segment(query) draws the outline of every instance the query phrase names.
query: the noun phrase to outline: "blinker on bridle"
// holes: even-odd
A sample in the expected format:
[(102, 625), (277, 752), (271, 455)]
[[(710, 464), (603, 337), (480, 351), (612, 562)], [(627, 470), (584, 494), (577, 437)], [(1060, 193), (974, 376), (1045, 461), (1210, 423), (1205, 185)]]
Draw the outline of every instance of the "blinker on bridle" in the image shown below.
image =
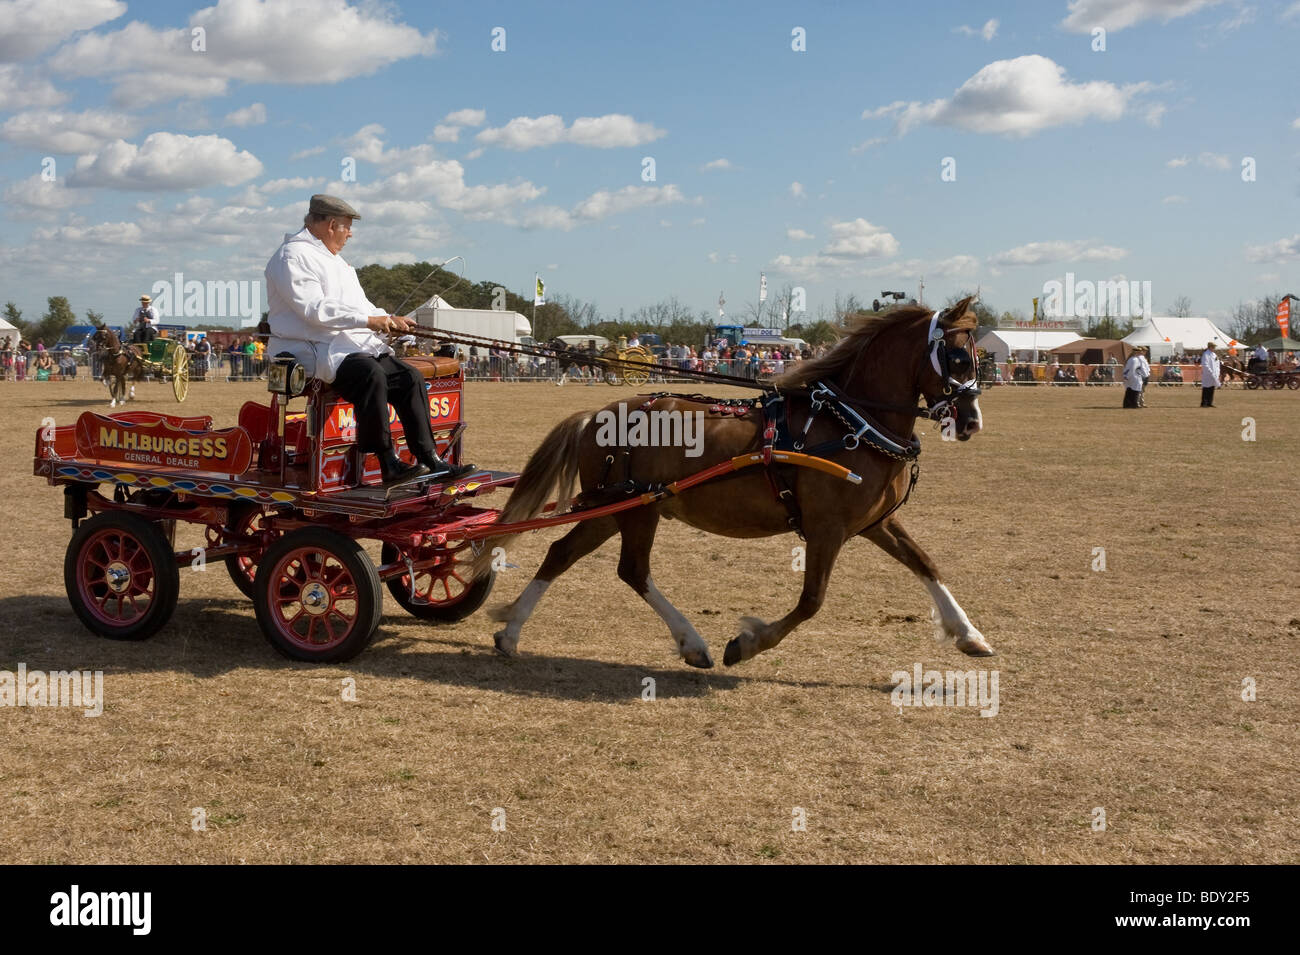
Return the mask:
[[(953, 375), (966, 373), (974, 367), (972, 356), (966, 348), (948, 348), (945, 337), (946, 331), (939, 324), (939, 310), (932, 315), (927, 336), (929, 362), (943, 385), (942, 398), (931, 403), (927, 398), (929, 417), (933, 420), (938, 420), (949, 415), (952, 405), (961, 397), (975, 397), (981, 394), (976, 375), (965, 381), (958, 381)], [(973, 340), (973, 333), (967, 333)]]

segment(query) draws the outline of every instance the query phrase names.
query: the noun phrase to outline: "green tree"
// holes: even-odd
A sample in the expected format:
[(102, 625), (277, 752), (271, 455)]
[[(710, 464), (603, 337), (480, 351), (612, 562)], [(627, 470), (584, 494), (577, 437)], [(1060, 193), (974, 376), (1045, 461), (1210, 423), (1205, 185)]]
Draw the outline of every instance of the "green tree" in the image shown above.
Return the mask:
[(26, 338), (29, 323), (23, 320), (21, 311), (13, 302), (7, 302), (3, 309), (3, 316), (6, 321), (17, 329), (19, 338)]
[(52, 296), (47, 299), (47, 309), (33, 330), (35, 337), (43, 341), (48, 345), (52, 345), (62, 334), (66, 328), (76, 323), (76, 317), (66, 297), (62, 296)]
[(86, 309), (86, 319), (89, 324), (96, 325), (104, 324), (104, 314), (92, 309)]

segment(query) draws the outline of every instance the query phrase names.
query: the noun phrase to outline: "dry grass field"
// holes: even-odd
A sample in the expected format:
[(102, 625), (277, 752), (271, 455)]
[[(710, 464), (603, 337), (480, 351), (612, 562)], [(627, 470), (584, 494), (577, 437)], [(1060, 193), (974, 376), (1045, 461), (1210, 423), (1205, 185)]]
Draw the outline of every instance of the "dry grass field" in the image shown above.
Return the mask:
[[(494, 655), (486, 613), (437, 629), (408, 616), (390, 600), (373, 646), (345, 666), (309, 666), (280, 659), (259, 634), (252, 609), (217, 565), (200, 574), (183, 567), (181, 600), (172, 622), (148, 642), (118, 643), (91, 636), (68, 609), (61, 574), (69, 534), (60, 493), (30, 475), (34, 434), (44, 415), (68, 424), (86, 408), (108, 410), (99, 385), (0, 382), (7, 422), (0, 438), (0, 669), (103, 669), (107, 704), (99, 719), (66, 709), (0, 708), (0, 863), (759, 862), (1231, 863), (1296, 862), (1300, 586), (1300, 537), (1290, 510), (1300, 488), (1300, 394), (1230, 390), (1202, 411), (1197, 388), (1152, 389), (1147, 410), (1121, 411), (1119, 389), (992, 389), (982, 400), (987, 430), (966, 444), (945, 443), (926, 425), (921, 480), (902, 517), (999, 656), (975, 661), (933, 641), (926, 593), (904, 568), (861, 539), (845, 547), (824, 610), (775, 650), (734, 668), (695, 672), (679, 662), (659, 617), (615, 577), (616, 541), (586, 559), (551, 589), (524, 631), (518, 660)], [(791, 570), (792, 536), (747, 543), (709, 536), (670, 521), (661, 525), (654, 579), (721, 655), (742, 614), (774, 619), (795, 603), (801, 576)], [(467, 395), (470, 457), (481, 465), (518, 469), (548, 428), (569, 410), (599, 406), (619, 393), (603, 385), (470, 384)], [(924, 668), (998, 670), (1000, 705), (993, 719), (970, 707), (891, 708), (891, 673)], [(183, 409), (231, 424), (242, 401), (265, 396), (259, 386), (195, 383)], [(521, 537), (489, 603), (514, 599), (538, 565), (555, 532)], [(166, 385), (138, 385), (139, 407), (176, 410)], [(1258, 440), (1242, 441), (1242, 417), (1255, 418)], [(192, 809), (206, 809), (207, 831), (192, 831)], [(346, 677), (356, 678), (356, 702), (341, 699)], [(1091, 570), (1096, 547), (1106, 548), (1106, 571)], [(1255, 680), (1257, 700), (1242, 701), (1244, 679)], [(642, 700), (644, 677), (655, 678), (655, 700)], [(793, 831), (795, 806), (806, 812), (806, 831)], [(1106, 830), (1094, 831), (1094, 808), (1105, 809)], [(496, 808), (505, 810), (505, 832), (491, 826)]]

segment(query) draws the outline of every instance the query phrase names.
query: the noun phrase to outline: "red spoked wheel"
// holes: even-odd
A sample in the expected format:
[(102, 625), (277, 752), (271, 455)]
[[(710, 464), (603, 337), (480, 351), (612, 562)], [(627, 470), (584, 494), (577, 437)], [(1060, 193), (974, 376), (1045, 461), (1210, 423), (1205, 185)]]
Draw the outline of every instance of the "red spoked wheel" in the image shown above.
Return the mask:
[[(457, 559), (457, 554), (446, 554), (447, 560), (436, 567), (415, 571), (413, 589), (410, 574), (404, 574), (390, 578), (386, 582), (389, 592), (405, 610), (417, 618), (445, 622), (456, 622), (469, 616), (481, 607), (489, 595), (494, 584), (495, 572), (490, 570), (486, 576), (476, 579), (469, 575), (470, 561)], [(403, 558), (397, 546), (384, 542), (381, 552), (381, 564), (390, 564)]]
[[(266, 512), (258, 505), (247, 502), (236, 502), (230, 506), (229, 534), (223, 534), (223, 529), (209, 525), (206, 532), (208, 547), (215, 547), (242, 537), (260, 537), (264, 527), (263, 522)], [(256, 572), (259, 558), (240, 555), (233, 555), (225, 558), (224, 562), (228, 573), (237, 588), (247, 597), (254, 598)]]
[(312, 662), (341, 662), (359, 654), (370, 643), (382, 613), (382, 594), (376, 568), (357, 541), (326, 528), (306, 528), (285, 535), (266, 551), (256, 569), (254, 604), (259, 624), (271, 645), (288, 658)]
[(105, 510), (81, 524), (68, 546), (64, 564), (65, 587), (72, 607), (79, 619), (94, 633), (111, 639), (144, 640), (158, 631), (173, 616), (179, 592), (179, 573), (173, 550), (158, 525), (135, 514)]

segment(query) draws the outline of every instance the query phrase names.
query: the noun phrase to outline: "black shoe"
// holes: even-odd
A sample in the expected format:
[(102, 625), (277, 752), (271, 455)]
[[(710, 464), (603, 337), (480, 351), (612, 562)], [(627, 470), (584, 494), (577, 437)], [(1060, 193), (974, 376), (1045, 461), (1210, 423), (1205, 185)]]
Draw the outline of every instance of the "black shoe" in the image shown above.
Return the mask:
[(453, 479), (475, 470), (474, 464), (464, 464), (454, 465), (444, 460), (434, 452), (430, 454), (419, 458), (422, 465), (436, 478)]
[(392, 452), (378, 454), (381, 471), (381, 485), (387, 487), (408, 482), (429, 474), (431, 470), (421, 463), (410, 465), (406, 464)]

